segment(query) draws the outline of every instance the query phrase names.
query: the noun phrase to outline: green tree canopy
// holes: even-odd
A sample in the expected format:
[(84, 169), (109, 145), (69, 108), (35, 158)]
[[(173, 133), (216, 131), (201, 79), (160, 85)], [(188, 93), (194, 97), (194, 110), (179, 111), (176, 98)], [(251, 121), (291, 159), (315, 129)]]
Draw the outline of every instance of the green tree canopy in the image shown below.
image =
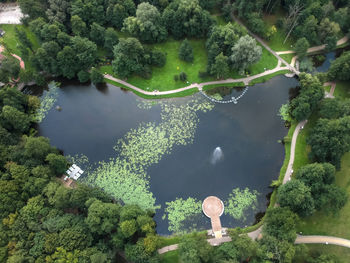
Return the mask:
[(297, 180), (292, 180), (281, 186), (278, 190), (277, 198), (277, 202), (283, 207), (288, 207), (292, 211), (296, 213), (301, 216), (307, 216), (313, 214), (315, 210), (314, 201), (311, 195), (310, 188), (304, 185), (301, 181)]
[(186, 38), (181, 44), (179, 50), (179, 58), (184, 61), (188, 62), (192, 62), (194, 58), (193, 53), (193, 49), (190, 43)]
[(156, 7), (148, 3), (142, 3), (138, 5), (136, 12), (136, 17), (129, 17), (124, 20), (124, 25), (122, 30), (129, 33), (134, 36), (139, 38), (143, 42), (151, 43), (160, 42), (165, 40), (167, 36), (167, 31), (163, 23), (160, 13)]
[(234, 68), (236, 68), (240, 70), (240, 71), (244, 71), (246, 69), (251, 65), (259, 61), (261, 57), (262, 53), (262, 49), (261, 47), (257, 45), (256, 40), (251, 37), (248, 35), (241, 37), (232, 49), (232, 54), (230, 57), (231, 62)]

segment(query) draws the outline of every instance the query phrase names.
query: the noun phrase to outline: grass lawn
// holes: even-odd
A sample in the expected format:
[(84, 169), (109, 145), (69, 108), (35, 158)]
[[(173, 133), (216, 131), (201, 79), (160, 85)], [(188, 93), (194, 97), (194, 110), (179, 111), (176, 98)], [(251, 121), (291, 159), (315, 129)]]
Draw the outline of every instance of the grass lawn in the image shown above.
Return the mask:
[(279, 71), (265, 76), (262, 76), (251, 81), (249, 84), (252, 85), (259, 83), (265, 82), (270, 79), (276, 76), (286, 74), (286, 73), (290, 73), (290, 71), (288, 70), (281, 70), (283, 71)]
[(33, 48), (36, 49), (40, 46), (38, 40), (34, 34), (29, 29), (29, 28), (23, 25), (17, 25), (1, 24), (0, 27), (1, 28), (5, 31), (5, 35), (1, 39), (9, 51), (20, 56), (21, 55), (19, 50), (18, 49), (17, 44), (18, 46), (18, 41), (15, 35), (15, 28), (17, 27), (22, 29), (26, 32), (29, 39), (32, 43), (33, 44)]
[[(348, 248), (339, 246), (322, 244), (308, 244), (306, 245), (309, 250), (309, 253), (312, 254), (316, 254), (316, 255), (324, 253), (327, 254), (332, 254), (336, 256), (342, 261), (339, 262), (349, 262), (345, 259), (348, 258), (349, 260), (350, 256), (350, 249)], [(305, 261), (301, 262), (299, 263), (304, 263)]]
[(347, 81), (337, 81), (336, 84), (335, 92), (334, 93), (335, 97), (344, 99), (346, 98), (350, 98), (350, 81), (346, 82)]
[(179, 254), (177, 250), (173, 251), (171, 251), (161, 255), (161, 261), (159, 262), (164, 263), (178, 263), (179, 261)]
[[(197, 74), (201, 71), (206, 71), (207, 63), (207, 52), (205, 46), (205, 40), (201, 39), (193, 39), (189, 40), (194, 50), (194, 59), (193, 63), (184, 62), (178, 58), (178, 51), (181, 44), (181, 41), (170, 39), (167, 42), (153, 45), (150, 47), (166, 52), (167, 62), (165, 66), (160, 68), (153, 67), (152, 79), (145, 79), (138, 76), (133, 76), (126, 80), (133, 85), (147, 91), (151, 91), (155, 90), (162, 91), (178, 89), (189, 85), (192, 83), (198, 83), (216, 80), (211, 77), (200, 78)], [(277, 65), (277, 59), (263, 47), (262, 57), (259, 62), (249, 67), (250, 75), (254, 75), (262, 72), (266, 69), (274, 69)], [(188, 77), (188, 82), (176, 81), (174, 80), (174, 76), (180, 74), (180, 72), (185, 72)], [(116, 77), (113, 73), (111, 65), (107, 65), (100, 68), (102, 73), (107, 73)], [(233, 78), (240, 78), (245, 77), (240, 75), (236, 72), (232, 71), (230, 76)]]
[[(313, 215), (301, 221), (298, 226), (298, 232), (303, 232), (303, 234), (310, 234), (327, 235), (340, 237), (350, 239), (350, 202), (348, 201), (344, 207), (340, 210), (338, 214), (328, 214), (322, 211), (321, 212), (317, 212)], [(341, 165), (341, 169), (336, 173), (336, 184), (341, 187), (345, 189), (350, 196), (350, 153), (348, 153), (343, 156)], [(348, 253), (350, 257), (350, 249)]]
[(281, 57), (287, 62), (290, 64), (292, 60), (292, 58), (296, 55), (294, 54), (283, 54), (279, 56)]

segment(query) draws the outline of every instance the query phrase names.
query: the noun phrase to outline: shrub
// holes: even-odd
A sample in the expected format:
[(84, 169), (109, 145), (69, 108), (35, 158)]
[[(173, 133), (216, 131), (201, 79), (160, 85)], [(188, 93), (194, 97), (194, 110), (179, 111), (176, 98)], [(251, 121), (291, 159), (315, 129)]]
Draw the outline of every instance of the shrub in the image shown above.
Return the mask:
[(179, 75), (179, 79), (182, 81), (186, 81), (187, 79), (187, 74), (185, 72), (181, 72)]

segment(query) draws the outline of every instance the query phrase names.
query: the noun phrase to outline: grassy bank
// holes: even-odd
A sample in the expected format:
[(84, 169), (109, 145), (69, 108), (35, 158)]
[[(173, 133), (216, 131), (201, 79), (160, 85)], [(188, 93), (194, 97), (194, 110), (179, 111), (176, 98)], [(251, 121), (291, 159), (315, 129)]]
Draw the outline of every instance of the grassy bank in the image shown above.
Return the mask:
[[(170, 39), (164, 43), (149, 45), (152, 48), (157, 49), (165, 53), (166, 53), (167, 61), (164, 67), (153, 67), (152, 76), (149, 80), (135, 75), (127, 79), (128, 83), (138, 87), (146, 91), (154, 91), (152, 90), (165, 91), (182, 88), (193, 83), (198, 83), (217, 80), (210, 76), (200, 78), (198, 74), (200, 72), (205, 72), (207, 67), (207, 52), (205, 46), (205, 39), (193, 39), (189, 40), (194, 50), (194, 61), (190, 63), (180, 60), (178, 56), (178, 51), (182, 41), (178, 41), (173, 39)], [(248, 68), (250, 75), (255, 75), (263, 72), (266, 70), (276, 68), (278, 60), (269, 52), (264, 48), (262, 48), (262, 56), (260, 61)], [(100, 68), (101, 72), (110, 74), (118, 78), (118, 76), (114, 74), (111, 65), (105, 65)], [(182, 71), (187, 74), (187, 81), (185, 82), (174, 80), (175, 75), (179, 75)], [(231, 71), (230, 77), (235, 79), (244, 77), (246, 76), (239, 75), (237, 71)]]

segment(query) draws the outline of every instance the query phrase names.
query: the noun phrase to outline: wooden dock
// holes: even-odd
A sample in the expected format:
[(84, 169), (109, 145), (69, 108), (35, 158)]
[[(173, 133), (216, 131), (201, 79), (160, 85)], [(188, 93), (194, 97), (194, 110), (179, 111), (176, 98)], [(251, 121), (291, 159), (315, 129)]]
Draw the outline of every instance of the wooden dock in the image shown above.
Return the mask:
[(204, 214), (211, 219), (211, 223), (213, 232), (215, 236), (215, 238), (222, 238), (222, 229), (220, 217), (223, 213), (224, 209), (224, 205), (222, 201), (217, 197), (213, 196), (209, 196), (203, 201), (202, 205), (202, 209)]

